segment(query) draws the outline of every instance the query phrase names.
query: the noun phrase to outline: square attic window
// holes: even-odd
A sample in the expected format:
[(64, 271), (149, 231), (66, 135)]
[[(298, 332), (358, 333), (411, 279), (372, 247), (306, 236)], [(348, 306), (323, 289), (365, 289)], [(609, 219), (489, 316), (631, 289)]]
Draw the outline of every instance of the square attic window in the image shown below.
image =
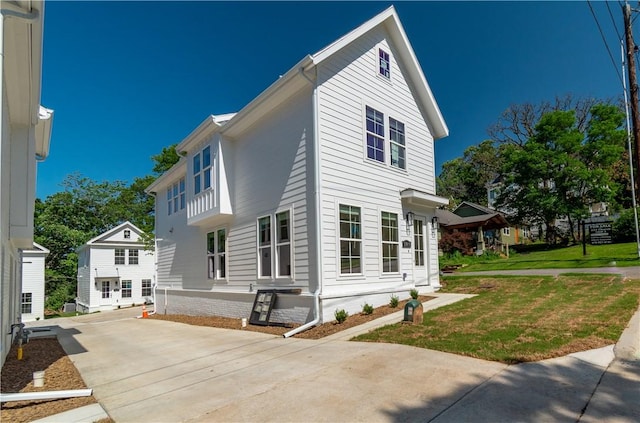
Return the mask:
[(130, 231), (131, 230), (124, 230), (124, 239), (129, 239), (131, 238)]

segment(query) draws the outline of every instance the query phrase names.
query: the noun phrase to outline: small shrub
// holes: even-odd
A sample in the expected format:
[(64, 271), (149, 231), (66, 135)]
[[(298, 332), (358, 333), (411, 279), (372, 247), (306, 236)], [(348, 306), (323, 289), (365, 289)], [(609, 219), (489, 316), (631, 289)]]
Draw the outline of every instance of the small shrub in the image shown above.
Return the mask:
[(348, 317), (348, 313), (346, 310), (342, 309), (336, 309), (334, 313), (335, 318), (336, 320), (339, 324), (344, 322), (347, 318)]
[(399, 301), (399, 300), (398, 296), (394, 295), (391, 295), (391, 297), (389, 305), (391, 308), (395, 308), (398, 307)]
[(411, 289), (410, 294), (411, 298), (415, 300), (416, 299), (418, 298), (419, 294), (418, 290), (414, 288), (415, 289)]
[(371, 305), (367, 303), (365, 303), (362, 310), (363, 314), (368, 315), (372, 314), (374, 310), (374, 307)]

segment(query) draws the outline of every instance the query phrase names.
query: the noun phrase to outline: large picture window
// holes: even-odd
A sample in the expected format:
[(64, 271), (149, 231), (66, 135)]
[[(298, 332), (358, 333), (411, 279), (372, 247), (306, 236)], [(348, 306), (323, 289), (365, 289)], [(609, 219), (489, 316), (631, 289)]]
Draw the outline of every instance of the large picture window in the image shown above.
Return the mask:
[(362, 273), (362, 258), (361, 211), (360, 207), (340, 204), (339, 209), (340, 265), (340, 274), (358, 274)]
[(215, 231), (207, 234), (207, 245), (208, 267), (208, 279), (226, 279), (226, 229), (219, 229)]
[(394, 273), (399, 272), (399, 248), (398, 225), (398, 218), (396, 213), (381, 212), (382, 253), (383, 265), (383, 273)]

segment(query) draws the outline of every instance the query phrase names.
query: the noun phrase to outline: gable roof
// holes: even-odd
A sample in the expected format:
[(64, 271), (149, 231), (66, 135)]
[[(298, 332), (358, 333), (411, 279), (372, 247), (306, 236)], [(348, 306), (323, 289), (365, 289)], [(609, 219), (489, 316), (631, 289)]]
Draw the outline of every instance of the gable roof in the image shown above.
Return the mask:
[(50, 250), (35, 242), (33, 242), (33, 248), (29, 249), (22, 250), (23, 256), (24, 254), (31, 255), (48, 255), (50, 252)]
[[(144, 232), (136, 226), (130, 222), (127, 221), (107, 231), (88, 241), (85, 245), (97, 244), (105, 240), (114, 234), (122, 230), (127, 229), (134, 231), (138, 236), (142, 235)], [(125, 244), (133, 243), (134, 244), (138, 244), (141, 242), (131, 241), (126, 241)]]
[(314, 54), (307, 55), (237, 113), (216, 116), (212, 115), (207, 118), (188, 136), (176, 147), (179, 153), (187, 151), (189, 147), (207, 136), (219, 131), (233, 138), (251, 127), (256, 121), (304, 87), (310, 83), (306, 73), (327, 60), (359, 38), (380, 26), (384, 26), (397, 51), (396, 56), (402, 61), (408, 82), (413, 91), (418, 106), (425, 117), (434, 139), (442, 138), (448, 135), (449, 131), (404, 30), (395, 8), (392, 6)]

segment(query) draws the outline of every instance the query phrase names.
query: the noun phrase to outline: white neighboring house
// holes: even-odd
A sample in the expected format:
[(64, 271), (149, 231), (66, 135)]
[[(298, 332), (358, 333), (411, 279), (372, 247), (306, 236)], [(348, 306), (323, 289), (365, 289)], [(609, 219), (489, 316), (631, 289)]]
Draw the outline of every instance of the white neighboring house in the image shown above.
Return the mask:
[(342, 308), (353, 314), (361, 311), (365, 302), (375, 306), (389, 303), (392, 294), (406, 299), (413, 287), (424, 293), (440, 289), (434, 210), (449, 201), (435, 195), (434, 140), (447, 136), (449, 132), (393, 6), (318, 52), (304, 58), (237, 113), (209, 117), (176, 146), (183, 158), (146, 190), (156, 196), (156, 228), (158, 260), (157, 304), (161, 312), (263, 318), (254, 306), (257, 290), (272, 289), (279, 295), (269, 321), (318, 323), (333, 320), (335, 309)]
[(45, 287), (45, 260), (50, 251), (46, 248), (34, 242), (32, 249), (22, 250), (22, 296), (21, 305), (22, 321), (27, 322), (44, 319)]
[(128, 221), (92, 239), (77, 249), (78, 257), (78, 295), (76, 299), (78, 311), (88, 313), (99, 311), (111, 310), (136, 304), (150, 303), (152, 299), (152, 284), (154, 283), (155, 261), (153, 253), (145, 249), (145, 244), (142, 237), (144, 232)]
[(19, 1), (14, 2), (0, 1), (0, 57), (3, 61), (0, 70), (0, 256), (0, 365), (4, 363), (12, 339), (11, 326), (21, 321), (22, 266), (21, 249), (30, 249), (33, 245), (35, 188), (36, 184), (36, 161), (45, 159), (48, 155), (53, 111), (40, 106), (42, 62), (43, 22), (44, 3), (39, 1)]

